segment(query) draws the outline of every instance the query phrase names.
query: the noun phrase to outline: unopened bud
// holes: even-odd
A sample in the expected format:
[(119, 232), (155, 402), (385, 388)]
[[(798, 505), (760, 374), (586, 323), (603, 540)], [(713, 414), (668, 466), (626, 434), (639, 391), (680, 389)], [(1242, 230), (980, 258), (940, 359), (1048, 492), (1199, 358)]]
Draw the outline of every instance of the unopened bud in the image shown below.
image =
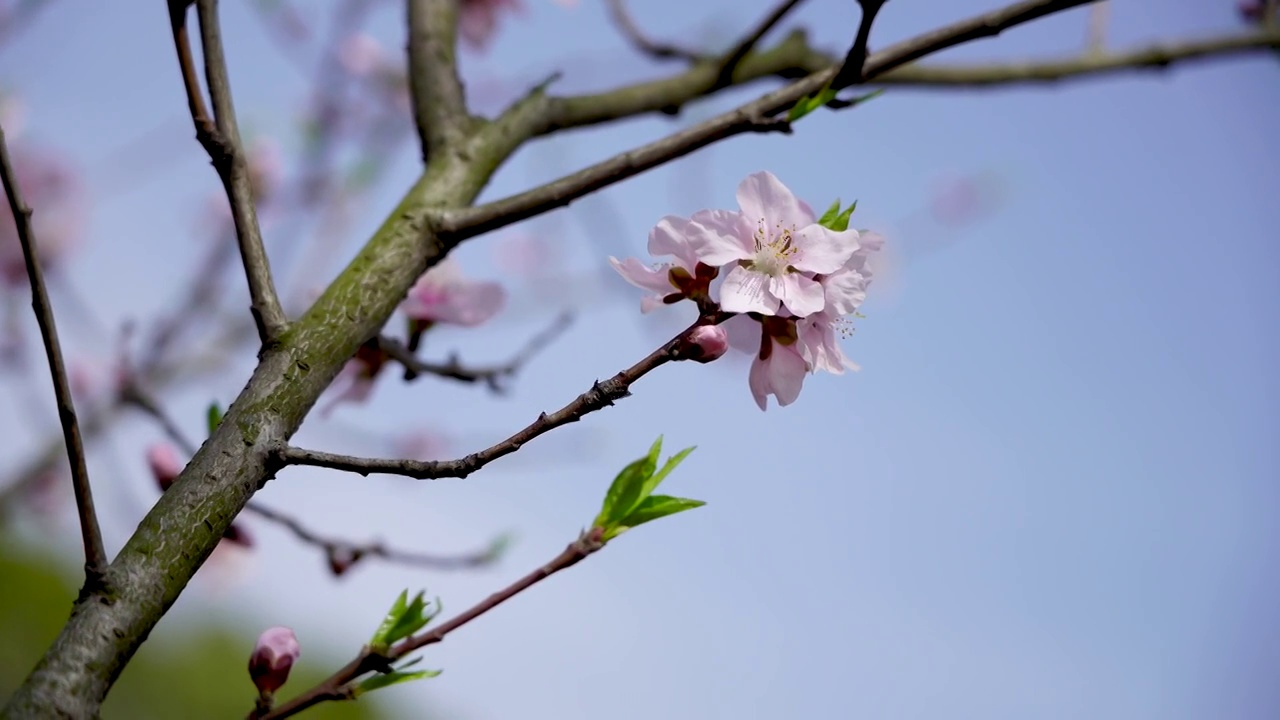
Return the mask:
[(700, 325), (687, 334), (678, 351), (679, 356), (684, 359), (689, 359), (704, 363), (710, 362), (724, 355), (729, 346), (727, 333), (723, 327), (716, 325)]
[(292, 666), (300, 654), (300, 646), (294, 633), (290, 628), (279, 626), (266, 630), (259, 636), (248, 665), (250, 677), (261, 694), (268, 695), (273, 693), (285, 684)]
[(183, 465), (175, 449), (167, 443), (156, 443), (149, 448), (147, 454), (147, 460), (153, 476), (162, 492), (166, 491), (176, 479), (183, 469)]

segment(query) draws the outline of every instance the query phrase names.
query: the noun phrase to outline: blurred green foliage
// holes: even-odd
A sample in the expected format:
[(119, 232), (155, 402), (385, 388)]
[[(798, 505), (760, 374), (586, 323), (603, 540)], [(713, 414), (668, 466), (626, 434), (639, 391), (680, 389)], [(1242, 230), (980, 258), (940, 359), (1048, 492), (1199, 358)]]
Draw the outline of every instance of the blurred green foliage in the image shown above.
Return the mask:
[[(211, 622), (179, 628), (167, 628), (163, 623), (127, 667), (102, 708), (104, 720), (157, 720), (180, 717), (192, 720), (242, 718), (252, 709), (256, 691), (247, 674), (247, 663), (258, 629), (232, 627)], [(24, 555), (11, 543), (0, 537), (0, 654), (0, 698), (8, 697), (31, 669), (65, 622), (76, 591), (57, 570), (63, 561), (53, 556)], [(312, 686), (350, 658), (320, 657), (304, 648), (304, 654), (280, 695), (281, 701)], [(372, 698), (363, 698), (359, 702), (325, 703), (302, 714), (310, 720), (359, 720), (389, 717)]]

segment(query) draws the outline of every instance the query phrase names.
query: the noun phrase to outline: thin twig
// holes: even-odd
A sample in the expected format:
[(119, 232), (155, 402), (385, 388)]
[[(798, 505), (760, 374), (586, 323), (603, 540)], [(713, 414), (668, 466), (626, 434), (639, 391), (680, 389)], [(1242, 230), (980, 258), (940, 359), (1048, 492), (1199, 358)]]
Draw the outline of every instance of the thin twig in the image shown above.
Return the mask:
[(446, 622), (431, 630), (404, 639), (382, 654), (369, 647), (364, 647), (356, 658), (322, 682), (270, 712), (257, 716), (265, 720), (281, 720), (325, 701), (354, 699), (358, 694), (355, 680), (371, 672), (388, 672), (391, 668), (391, 664), (428, 645), (440, 643), (450, 634), (553, 575), (574, 566), (605, 546), (600, 529), (592, 529), (584, 533), (549, 562), (541, 566)]
[(655, 41), (648, 37), (637, 25), (627, 9), (625, 0), (609, 0), (608, 8), (612, 22), (619, 31), (638, 51), (657, 59), (677, 59), (696, 62), (706, 59), (702, 54), (672, 44)]
[[(441, 570), (454, 570), (480, 567), (494, 563), (499, 559), (507, 543), (506, 538), (498, 537), (483, 550), (457, 555), (440, 555), (396, 549), (378, 541), (360, 543), (342, 538), (320, 534), (290, 515), (251, 500), (246, 506), (246, 510), (288, 531), (303, 544), (316, 547), (324, 553), (326, 563), (334, 576), (341, 576), (365, 559), (376, 558), (400, 565)], [(198, 448), (157, 401), (131, 377), (127, 376), (121, 390), (122, 401), (144, 412), (159, 424), (163, 432), (187, 455), (194, 455)]]
[(210, 117), (201, 92), (186, 23), (188, 0), (169, 0), (170, 20), (180, 67), (197, 138), (208, 154), (223, 184), (229, 201), (252, 304), (251, 308), (263, 346), (278, 339), (288, 326), (274, 286), (253, 201), (251, 180), (237, 125), (221, 38), (216, 0), (198, 0), (197, 5), (205, 66), (205, 73), (215, 117)]
[(357, 543), (341, 538), (321, 535), (307, 528), (294, 518), (256, 502), (249, 502), (246, 510), (287, 530), (305, 544), (323, 549), (329, 568), (335, 576), (341, 576), (364, 559), (376, 558), (400, 565), (441, 570), (453, 570), (477, 568), (492, 564), (499, 558), (506, 543), (505, 538), (499, 538), (482, 550), (460, 555), (447, 556), (393, 549), (380, 542)]
[(39, 249), (31, 223), (32, 210), (23, 199), (9, 154), (3, 128), (0, 128), (0, 179), (3, 183), (23, 253), (32, 293), (32, 307), (38, 323), (46, 353), (70, 468), (82, 537), (85, 560), (84, 568), (86, 578), (81, 597), (106, 590), (106, 571), (108, 562), (95, 509), (82, 439), (62, 353), (53, 310), (40, 264)]
[(858, 29), (854, 40), (840, 68), (831, 84), (834, 89), (839, 90), (850, 85), (857, 84), (865, 80), (864, 68), (867, 59), (869, 38), (872, 25), (876, 16), (887, 0), (859, 0), (862, 12)]
[(543, 413), (532, 423), (508, 438), (488, 448), (456, 460), (440, 461), (423, 461), (404, 459), (383, 459), (363, 458), (285, 446), (275, 451), (276, 460), (283, 465), (308, 465), (368, 475), (374, 473), (399, 475), (417, 479), (463, 478), (497, 459), (515, 452), (528, 442), (553, 429), (582, 419), (585, 415), (612, 405), (618, 400), (630, 395), (629, 387), (654, 369), (679, 358), (676, 353), (685, 335), (705, 321), (700, 320), (634, 365), (602, 382), (596, 381), (590, 389), (559, 410), (551, 414)]
[(392, 359), (398, 362), (405, 368), (404, 380), (411, 381), (422, 375), (433, 375), (469, 383), (483, 382), (495, 393), (504, 393), (507, 389), (503, 382), (511, 378), (522, 369), (524, 365), (551, 343), (571, 325), (573, 318), (571, 313), (566, 312), (557, 317), (555, 321), (528, 341), (524, 347), (505, 363), (484, 367), (466, 367), (453, 355), (446, 363), (435, 363), (421, 360), (401, 341), (385, 336), (376, 337), (377, 346)]
[[(788, 125), (781, 122), (768, 123), (770, 116), (787, 109), (804, 96), (818, 91), (834, 78), (837, 68), (828, 67), (736, 109), (532, 190), (479, 206), (442, 212), (435, 220), (435, 229), (452, 243), (517, 222), (568, 204), (576, 199), (629, 178), (719, 140), (747, 132), (787, 131)], [(1091, 0), (1029, 0), (965, 20), (900, 43), (870, 57), (864, 66), (864, 78), (870, 79), (925, 56), (974, 39), (996, 35), (1004, 30), (1058, 11), (1084, 4)]]
[(733, 82), (733, 75), (743, 60), (754, 49), (767, 33), (771, 30), (793, 9), (804, 0), (784, 0), (765, 18), (725, 56), (720, 65), (717, 78), (712, 91), (730, 86)]

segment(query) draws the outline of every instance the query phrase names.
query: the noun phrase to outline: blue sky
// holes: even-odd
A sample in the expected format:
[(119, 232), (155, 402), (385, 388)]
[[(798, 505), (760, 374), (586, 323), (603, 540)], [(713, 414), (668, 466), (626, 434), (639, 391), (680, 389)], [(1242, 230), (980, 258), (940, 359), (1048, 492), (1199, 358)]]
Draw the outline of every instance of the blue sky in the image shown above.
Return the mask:
[[(742, 137), (605, 191), (606, 205), (586, 203), (519, 229), (548, 238), (574, 268), (599, 270), (607, 253), (643, 255), (646, 232), (660, 216), (731, 205), (740, 178), (767, 168), (815, 206), (858, 198), (860, 225), (884, 230), (896, 255), (894, 278), (874, 287), (846, 352), (864, 368), (854, 375), (810, 377), (797, 404), (760, 413), (747, 390), (745, 362), (668, 367), (638, 383), (634, 396), (468, 479), (429, 483), (289, 470), (259, 497), (340, 534), (441, 551), (470, 549), (509, 529), (519, 540), (501, 566), (473, 574), (436, 574), (371, 564), (334, 582), (313, 553), (272, 528), (254, 525), (263, 548), (194, 583), (157, 632), (180, 633), (182, 623), (207, 614), (240, 619), (248, 629), (291, 623), (309, 654), (330, 653), (335, 667), (365, 639), (390, 600), (406, 585), (440, 595), (450, 615), (555, 555), (593, 516), (612, 475), (663, 433), (670, 449), (699, 448), (668, 482), (671, 493), (706, 499), (707, 507), (636, 531), (431, 649), (425, 665), (447, 669), (437, 680), (392, 692), (406, 717), (507, 718), (973, 717), (978, 718), (1264, 718), (1280, 713), (1280, 696), (1268, 671), (1280, 662), (1277, 489), (1280, 465), (1275, 227), (1280, 223), (1280, 89), (1275, 58), (1261, 56), (1055, 86), (984, 91), (893, 91), (853, 112), (815, 114), (791, 137)], [(218, 181), (191, 135), (164, 10), (138, 3), (107, 8), (58, 2), (0, 56), (0, 80), (26, 98), (28, 136), (61, 150), (87, 171), (95, 202), (86, 242), (69, 275), (105, 326), (161, 313), (207, 241), (196, 217)], [(645, 355), (662, 336), (638, 313), (639, 293), (574, 295), (580, 316), (566, 337), (527, 367), (509, 398), (429, 380), (406, 387), (386, 378), (372, 404), (309, 420), (298, 441), (309, 446), (386, 455), (392, 434), (422, 425), (449, 428), (465, 452), (500, 438)], [(466, 76), (528, 79), (564, 69), (563, 93), (664, 73), (625, 50), (594, 0), (573, 11), (533, 0), (527, 17), (506, 23), (490, 55), (464, 57)], [(224, 30), (241, 125), (291, 141), (306, 86), (242, 2), (224, 2)], [(684, 119), (651, 118), (563, 136), (522, 151), (484, 194), (494, 199), (654, 138), (709, 111), (697, 107)], [(151, 491), (141, 453), (160, 431), (139, 420), (92, 454), (110, 548), (125, 541)], [(1239, 30), (1233, 2), (1129, 2), (1111, 8), (1111, 47)], [(634, 3), (637, 19), (654, 34), (727, 37), (757, 21), (769, 2)], [(1088, 15), (1074, 11), (946, 54), (942, 60), (996, 60), (1079, 52)], [(1001, 187), (999, 206), (976, 223), (954, 229), (927, 219), (930, 188), (946, 173), (989, 174)], [(443, 334), (431, 348), (500, 359), (563, 307), (552, 304), (498, 321), (491, 331)], [(873, 49), (995, 5), (936, 1), (888, 3), (872, 39)], [(417, 152), (408, 145), (383, 189), (355, 219), (324, 275), (335, 274), (413, 179)], [(227, 375), (173, 395), (169, 405), (195, 435), (210, 397), (231, 401), (254, 357), (247, 348)], [(855, 2), (813, 0), (797, 16), (818, 44), (839, 49), (857, 26)], [(18, 421), (25, 404), (9, 402), (1, 421), (9, 459), (56, 426)], [(497, 234), (470, 241), (456, 255), (472, 274), (499, 278)], [(402, 47), (398, 11), (382, 11), (372, 28), (389, 48)], [(110, 339), (85, 331), (67, 340), (74, 353), (107, 354)], [(745, 89), (707, 103), (714, 110), (751, 97)], [(79, 544), (66, 541), (69, 568)]]

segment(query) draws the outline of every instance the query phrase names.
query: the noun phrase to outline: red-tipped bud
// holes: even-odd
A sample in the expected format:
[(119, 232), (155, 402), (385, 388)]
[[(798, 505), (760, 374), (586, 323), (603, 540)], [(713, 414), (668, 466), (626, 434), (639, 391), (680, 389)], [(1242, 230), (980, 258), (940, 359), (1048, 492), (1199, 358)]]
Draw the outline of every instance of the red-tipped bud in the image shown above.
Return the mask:
[(266, 630), (259, 636), (248, 665), (250, 677), (260, 692), (265, 695), (272, 694), (285, 684), (292, 666), (300, 654), (300, 646), (294, 633), (290, 628), (277, 626)]
[(702, 325), (693, 329), (686, 337), (680, 351), (682, 357), (704, 363), (710, 362), (724, 355), (729, 346), (727, 333), (723, 327), (716, 325)]
[(183, 464), (174, 448), (166, 443), (155, 443), (147, 450), (147, 460), (153, 476), (162, 492), (166, 491), (176, 479), (183, 469)]

